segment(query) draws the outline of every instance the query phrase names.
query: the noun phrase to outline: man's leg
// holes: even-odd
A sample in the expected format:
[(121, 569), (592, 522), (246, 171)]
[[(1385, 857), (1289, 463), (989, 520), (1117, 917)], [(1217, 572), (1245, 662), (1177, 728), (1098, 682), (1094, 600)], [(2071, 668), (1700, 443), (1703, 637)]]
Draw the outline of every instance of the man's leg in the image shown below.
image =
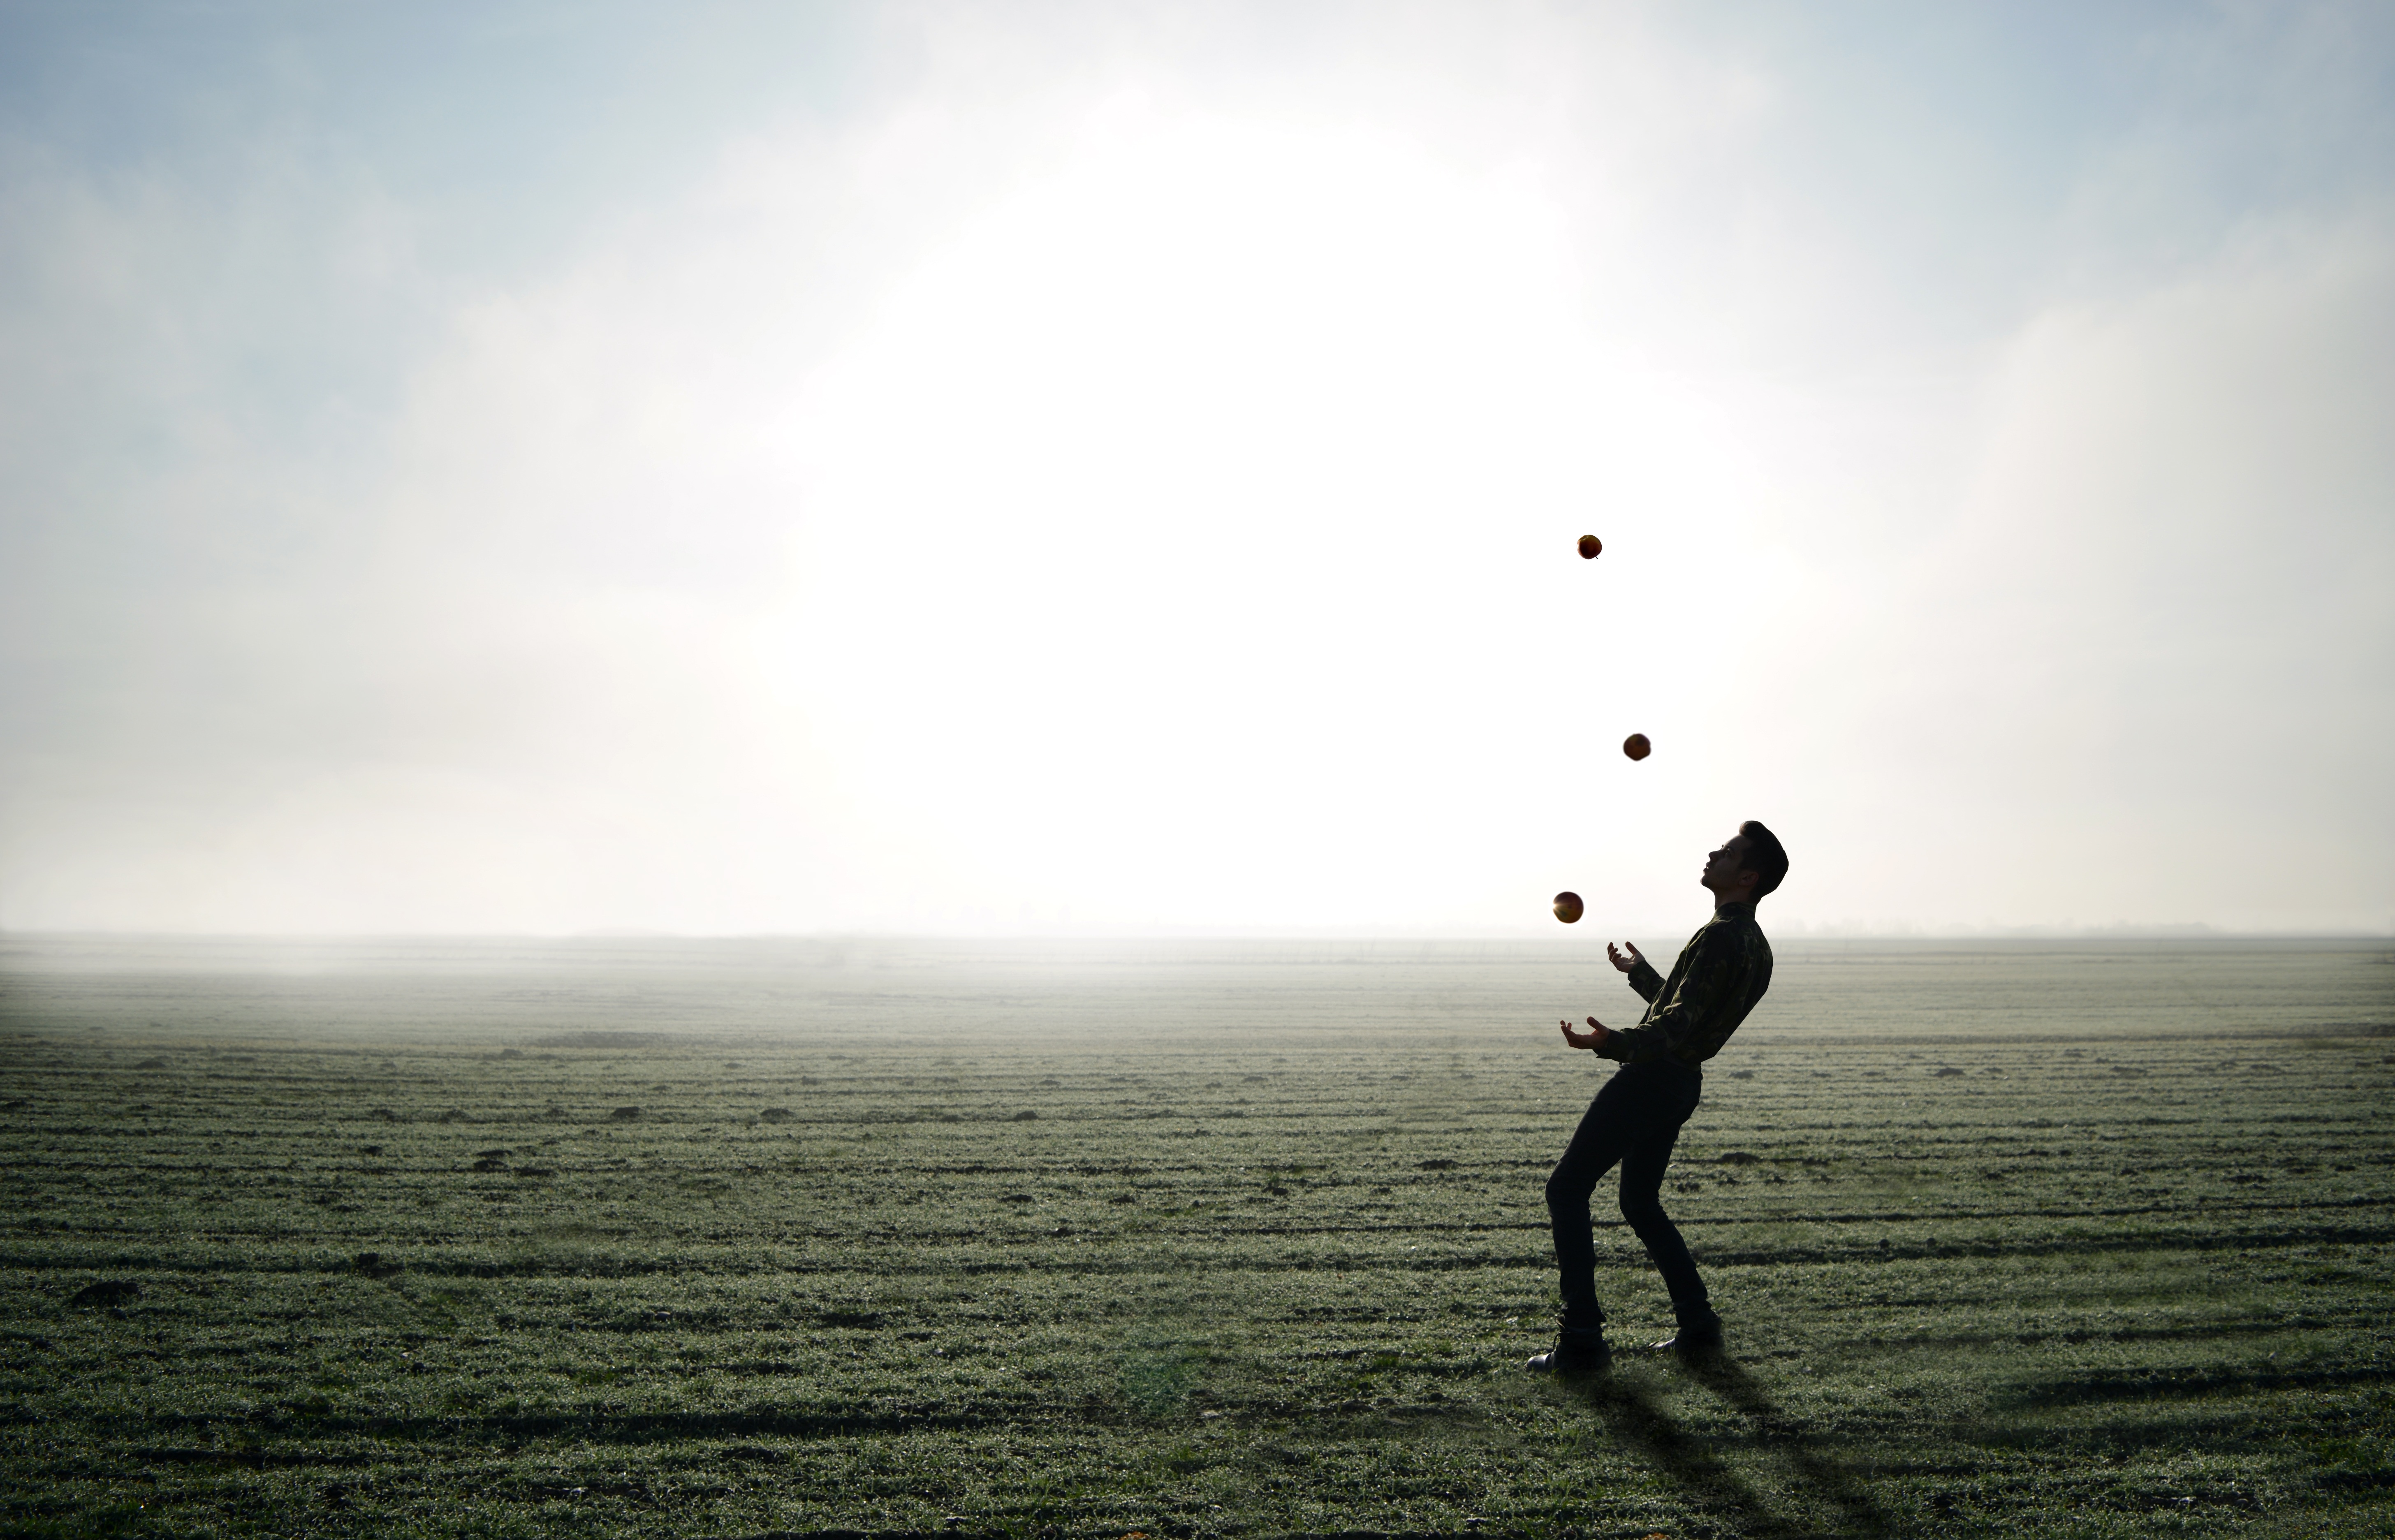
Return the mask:
[(1604, 1321), (1594, 1283), (1595, 1261), (1590, 1201), (1597, 1182), (1626, 1154), (1635, 1134), (1635, 1076), (1624, 1069), (1608, 1081), (1593, 1101), (1546, 1185), (1545, 1197), (1560, 1276), (1566, 1329), (1601, 1330)]
[(1693, 1348), (1719, 1342), (1720, 1321), (1711, 1308), (1705, 1288), (1687, 1245), (1660, 1202), (1660, 1189), (1679, 1130), (1697, 1105), (1701, 1082), (1691, 1073), (1685, 1084), (1669, 1087), (1670, 1094), (1657, 1095), (1659, 1116), (1623, 1153), (1620, 1210), (1647, 1250), (1668, 1289), (1679, 1328), (1675, 1341)]
[(1596, 1300), (1594, 1280), (1594, 1255), (1590, 1200), (1598, 1180), (1618, 1162), (1627, 1143), (1628, 1126), (1622, 1116), (1624, 1098), (1615, 1091), (1621, 1078), (1618, 1074), (1595, 1096), (1546, 1185), (1545, 1195), (1561, 1277), (1563, 1300), (1555, 1348), (1529, 1359), (1528, 1368), (1540, 1373), (1585, 1374), (1604, 1371), (1610, 1358), (1603, 1334), (1604, 1315)]

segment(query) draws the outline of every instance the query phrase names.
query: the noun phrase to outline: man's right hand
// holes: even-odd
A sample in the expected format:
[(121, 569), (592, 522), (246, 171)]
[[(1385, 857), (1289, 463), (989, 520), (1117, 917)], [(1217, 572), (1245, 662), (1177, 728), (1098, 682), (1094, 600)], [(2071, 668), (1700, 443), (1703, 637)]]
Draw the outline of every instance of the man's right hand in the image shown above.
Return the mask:
[(1645, 963), (1645, 960), (1634, 943), (1624, 943), (1627, 949), (1626, 957), (1622, 947), (1608, 943), (1607, 952), (1612, 965), (1625, 974)]

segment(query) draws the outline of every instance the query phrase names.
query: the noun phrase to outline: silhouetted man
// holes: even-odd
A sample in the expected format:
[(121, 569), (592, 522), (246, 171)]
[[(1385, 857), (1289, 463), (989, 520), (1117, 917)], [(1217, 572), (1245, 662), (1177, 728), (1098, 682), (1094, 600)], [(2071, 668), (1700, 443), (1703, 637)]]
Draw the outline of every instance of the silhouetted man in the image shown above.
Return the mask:
[(1594, 1099), (1545, 1188), (1564, 1298), (1556, 1348), (1528, 1361), (1532, 1370), (1570, 1373), (1602, 1371), (1609, 1361), (1594, 1284), (1594, 1248), (1589, 1202), (1597, 1182), (1618, 1162), (1621, 1165), (1620, 1208), (1668, 1286), (1677, 1322), (1676, 1334), (1654, 1347), (1688, 1355), (1716, 1349), (1724, 1335), (1687, 1245), (1661, 1206), (1660, 1189), (1676, 1135), (1700, 1101), (1703, 1062), (1715, 1055), (1766, 992), (1772, 974), (1772, 952), (1755, 920), (1755, 902), (1780, 884), (1789, 860), (1777, 837), (1751, 819), (1708, 858), (1700, 882), (1715, 897), (1715, 913), (1685, 946), (1667, 978), (1658, 976), (1633, 944), (1624, 951), (1609, 943), (1607, 954), (1649, 1007), (1636, 1028), (1611, 1031), (1591, 1016), (1585, 1033), (1561, 1023), (1566, 1042), (1622, 1064)]

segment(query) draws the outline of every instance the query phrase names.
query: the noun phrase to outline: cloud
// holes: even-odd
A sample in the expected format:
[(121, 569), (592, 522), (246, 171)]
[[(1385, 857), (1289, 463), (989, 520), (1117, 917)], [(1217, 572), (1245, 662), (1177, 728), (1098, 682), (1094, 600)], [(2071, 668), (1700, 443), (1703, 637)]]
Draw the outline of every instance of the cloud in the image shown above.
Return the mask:
[[(2353, 185), (2228, 199), (2174, 261), (2078, 262), (2069, 250), (2125, 251), (2077, 189), (2164, 184), (2178, 174), (2140, 125), (2111, 154), (2046, 146), (2042, 188), (1974, 223), (2046, 284), (1919, 271), (1839, 165), (1788, 147), (1849, 141), (1804, 48), (1691, 43), (1630, 13), (1478, 20), (1426, 9), (1364, 32), (1160, 14), (1077, 34), (941, 11), (912, 21), (911, 66), (838, 112), (753, 112), (684, 187), (641, 192), (527, 268), (432, 259), (431, 215), (359, 163), (269, 135), (223, 183), (16, 152), (0, 322), (19, 355), (65, 363), (8, 375), (6, 750), (0, 750), (0, 924), (266, 930), (1500, 928), (1534, 923), (1557, 887), (1588, 893), (1595, 923), (1648, 923), (1690, 907), (1696, 859), (1741, 816), (1766, 816), (1797, 853), (1786, 918), (2377, 924), (2391, 906), (2369, 861), (2388, 751), (2386, 463), (2367, 407), (2386, 396), (2388, 227)], [(2171, 87), (2151, 121), (2203, 112), (2201, 89)], [(1636, 767), (1617, 748), (1635, 729), (1659, 746)]]
[(2051, 903), (2083, 919), (2201, 917), (2232, 926), (2370, 926), (2384, 920), (2386, 880), (2362, 853), (2394, 831), (2368, 789), (2395, 768), (2385, 712), (2395, 635), (2386, 598), (2395, 581), (2395, 535), (2380, 511), (2395, 462), (2371, 406), (2395, 386), (2395, 240), (2382, 222), (2278, 233), (2165, 287), (2116, 301), (2059, 306), (2025, 325), (1990, 377), (1978, 445), (1946, 537), (1848, 591), (1846, 616), (1798, 631), (1807, 669), (1836, 681), (1813, 696), (1832, 708), (1810, 724), (1792, 710), (1783, 725), (1796, 754), (1830, 767), (1805, 794), (1830, 848), (1888, 851), (1887, 823), (1908, 830), (1918, 858), (1884, 862), (1875, 913), (2015, 920)]

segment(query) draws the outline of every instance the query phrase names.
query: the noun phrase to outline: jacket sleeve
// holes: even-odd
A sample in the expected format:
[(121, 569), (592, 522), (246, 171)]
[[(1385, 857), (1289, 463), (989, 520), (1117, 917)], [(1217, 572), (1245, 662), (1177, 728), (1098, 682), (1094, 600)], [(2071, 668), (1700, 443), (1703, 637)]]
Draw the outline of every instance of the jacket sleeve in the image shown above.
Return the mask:
[(1634, 965), (1626, 976), (1628, 984), (1642, 999), (1651, 1003), (1663, 986), (1665, 980), (1642, 957)]
[(1674, 1055), (1684, 1043), (1701, 1038), (1735, 1000), (1742, 956), (1735, 936), (1725, 926), (1706, 935), (1684, 973), (1671, 1000), (1639, 1027), (1611, 1030), (1597, 1050), (1598, 1055), (1629, 1064)]

